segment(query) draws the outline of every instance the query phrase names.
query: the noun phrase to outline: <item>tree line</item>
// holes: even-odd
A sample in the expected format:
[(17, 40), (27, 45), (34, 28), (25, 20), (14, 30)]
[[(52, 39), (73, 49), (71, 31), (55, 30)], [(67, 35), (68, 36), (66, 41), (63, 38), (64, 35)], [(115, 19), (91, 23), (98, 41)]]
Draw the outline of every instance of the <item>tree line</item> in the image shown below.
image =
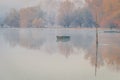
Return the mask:
[[(113, 21), (120, 22), (115, 20), (115, 15), (119, 15), (119, 10), (116, 10), (117, 13), (116, 14), (111, 11), (113, 13), (110, 13), (110, 10), (114, 10), (114, 6), (112, 3), (111, 7), (108, 6), (112, 0), (107, 3), (103, 0), (95, 0), (89, 1), (91, 0), (86, 0), (87, 3), (88, 1), (88, 6), (86, 6), (82, 8), (80, 7), (76, 8), (74, 3), (68, 0), (67, 0), (63, 2), (60, 2), (59, 6), (56, 6), (59, 8), (54, 12), (49, 12), (49, 13), (42, 8), (41, 7), (40, 5), (24, 8), (19, 9), (21, 10), (11, 9), (10, 11), (6, 16), (3, 23), (11, 27), (37, 27), (35, 28), (44, 27), (48, 27), (56, 25), (58, 26), (70, 28), (68, 27), (95, 27), (96, 25), (95, 12), (96, 14), (95, 6), (98, 6), (99, 11), (98, 9), (97, 11), (99, 20), (99, 24), (105, 24), (111, 27), (113, 27), (114, 23), (112, 23)], [(109, 17), (109, 14), (107, 13), (113, 14), (115, 14)], [(119, 6), (119, 5), (117, 2), (116, 4)], [(117, 17), (119, 21), (119, 16)], [(50, 7), (53, 8), (54, 10), (54, 7)]]
[(94, 18), (91, 12), (88, 7), (84, 7), (82, 8), (80, 7), (76, 8), (74, 3), (68, 0), (65, 1), (60, 3), (60, 5), (58, 7), (57, 12), (53, 12), (49, 13), (49, 16), (48, 13), (43, 9), (42, 9), (40, 5), (31, 7), (23, 8), (19, 10), (13, 9), (10, 10), (9, 14), (5, 17), (4, 24), (5, 24), (11, 27), (37, 27), (35, 28), (43, 27), (47, 27), (56, 25), (62, 27), (68, 27), (66, 28), (73, 27), (95, 27), (96, 23)]

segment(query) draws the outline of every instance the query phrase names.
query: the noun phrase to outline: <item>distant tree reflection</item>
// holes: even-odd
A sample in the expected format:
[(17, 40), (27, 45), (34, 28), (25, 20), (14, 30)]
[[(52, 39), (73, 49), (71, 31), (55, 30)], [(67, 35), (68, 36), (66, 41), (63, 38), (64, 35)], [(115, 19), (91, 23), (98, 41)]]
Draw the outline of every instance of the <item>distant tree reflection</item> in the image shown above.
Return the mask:
[[(51, 32), (51, 30), (47, 32), (43, 30), (34, 30), (28, 29), (24, 30), (20, 29), (11, 29), (9, 30), (5, 30), (3, 34), (5, 41), (9, 43), (9, 45), (13, 47), (20, 46), (24, 48), (39, 50), (44, 47), (44, 49), (43, 50), (47, 52), (49, 54), (53, 54), (58, 53), (66, 57), (67, 58), (71, 55), (78, 54), (82, 54), (81, 51), (84, 51), (84, 57), (85, 59), (90, 61), (91, 65), (94, 66), (96, 65), (96, 57), (97, 57), (97, 68), (101, 68), (102, 66), (106, 66), (106, 65), (111, 68), (118, 70), (120, 69), (120, 45), (119, 40), (120, 42), (119, 34), (100, 34), (99, 37), (98, 52), (97, 56), (96, 55), (95, 40), (95, 36), (94, 32), (82, 32), (82, 31), (77, 33), (77, 32), (70, 35), (70, 40), (66, 42), (56, 42), (56, 34), (52, 33)], [(52, 34), (52, 36), (48, 35), (50, 34)]]

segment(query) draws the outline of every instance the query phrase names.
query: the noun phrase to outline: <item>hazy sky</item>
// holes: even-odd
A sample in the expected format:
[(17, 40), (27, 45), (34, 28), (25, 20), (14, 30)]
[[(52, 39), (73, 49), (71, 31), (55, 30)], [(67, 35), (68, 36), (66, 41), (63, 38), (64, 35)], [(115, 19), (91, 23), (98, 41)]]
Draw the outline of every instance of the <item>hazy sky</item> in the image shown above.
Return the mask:
[[(58, 3), (65, 0), (0, 0), (0, 16), (5, 14), (6, 12), (10, 12), (8, 11), (12, 8), (20, 9), (19, 8), (25, 7), (32, 6), (40, 4), (42, 6), (46, 7), (46, 8), (50, 5), (52, 5), (54, 8), (55, 5), (53, 4)], [(85, 2), (85, 0), (69, 0), (76, 3), (76, 5), (83, 6)], [(52, 7), (51, 6), (51, 8), (52, 8)]]
[[(0, 10), (12, 8), (17, 8), (29, 6), (40, 4), (43, 5), (48, 3), (49, 4), (54, 2), (58, 2), (63, 1), (65, 0), (0, 0)], [(84, 2), (84, 0), (71, 0), (69, 1), (74, 1), (76, 3), (83, 4)]]

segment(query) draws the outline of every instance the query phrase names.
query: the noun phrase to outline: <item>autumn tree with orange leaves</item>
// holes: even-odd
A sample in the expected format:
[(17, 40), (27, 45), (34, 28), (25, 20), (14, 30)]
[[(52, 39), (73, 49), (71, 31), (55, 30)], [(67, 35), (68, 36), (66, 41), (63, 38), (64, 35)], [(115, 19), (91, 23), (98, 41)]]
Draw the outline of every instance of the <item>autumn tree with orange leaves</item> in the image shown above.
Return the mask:
[[(86, 0), (87, 4), (88, 2), (89, 7), (91, 10), (94, 16), (95, 17), (96, 17), (96, 13), (95, 15), (96, 11), (98, 15), (98, 21), (102, 28), (103, 27), (108, 26), (109, 28), (110, 24), (115, 24), (116, 26), (116, 27), (120, 28), (120, 0)], [(95, 9), (96, 8), (98, 9)]]

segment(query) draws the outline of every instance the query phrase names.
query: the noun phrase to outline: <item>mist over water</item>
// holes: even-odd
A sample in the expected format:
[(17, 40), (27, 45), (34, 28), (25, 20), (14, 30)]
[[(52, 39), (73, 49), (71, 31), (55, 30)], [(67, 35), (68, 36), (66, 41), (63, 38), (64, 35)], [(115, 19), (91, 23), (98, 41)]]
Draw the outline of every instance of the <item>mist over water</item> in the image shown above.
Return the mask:
[[(104, 33), (104, 31), (100, 30), (99, 33), (99, 42), (98, 53), (97, 60), (98, 58), (97, 65), (98, 63), (97, 70), (97, 74), (95, 78), (95, 68), (96, 60), (95, 62), (96, 57), (95, 54), (96, 50), (95, 45), (96, 47), (96, 34), (95, 36), (96, 31), (94, 29), (92, 30), (85, 30), (79, 29), (81, 30), (71, 29), (65, 29), (67, 30), (61, 29), (20, 29), (12, 28), (14, 29), (7, 28), (9, 29), (1, 29), (0, 32), (0, 79), (3, 80), (22, 80), (20, 79), (28, 80), (26, 79), (35, 80), (62, 80), (81, 80), (79, 79), (88, 80), (90, 79), (95, 80), (118, 80), (120, 79), (119, 75), (120, 63), (120, 56), (119, 51), (120, 53), (120, 48), (119, 44), (120, 42), (119, 33)], [(58, 41), (56, 36), (70, 36), (65, 38), (63, 38)], [(107, 76), (110, 75), (112, 76)]]
[(120, 80), (120, 29), (119, 31), (120, 25), (120, 4), (118, 0), (104, 0), (0, 0), (0, 80)]

